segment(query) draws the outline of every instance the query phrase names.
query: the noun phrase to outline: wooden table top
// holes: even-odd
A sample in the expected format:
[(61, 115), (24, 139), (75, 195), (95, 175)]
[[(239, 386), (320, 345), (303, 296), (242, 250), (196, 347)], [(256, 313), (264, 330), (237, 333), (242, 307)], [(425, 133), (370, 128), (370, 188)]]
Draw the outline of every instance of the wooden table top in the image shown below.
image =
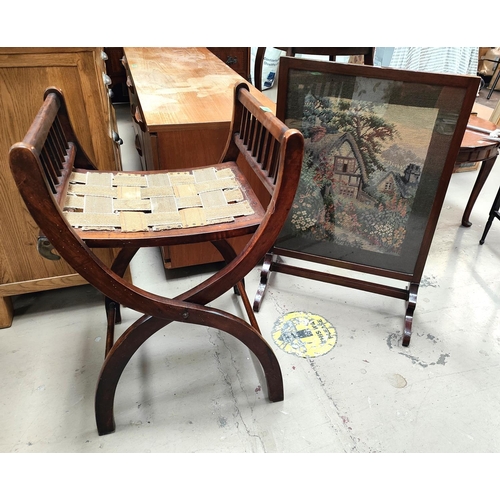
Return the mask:
[[(474, 162), (482, 162), (486, 160), (497, 156), (500, 144), (496, 141), (486, 139), (488, 134), (475, 131), (467, 128), (464, 135), (455, 163), (457, 165)], [(475, 115), (471, 115), (468, 122), (468, 125), (481, 128), (487, 130), (496, 130), (496, 125), (490, 121), (480, 118)]]
[[(478, 132), (472, 130), (466, 129), (461, 145), (461, 149), (470, 148), (476, 148), (485, 146), (489, 146), (495, 142), (485, 139), (485, 134)], [(480, 118), (475, 115), (471, 115), (467, 124), (477, 127), (493, 131), (498, 127), (493, 123), (487, 120)]]
[[(168, 128), (180, 129), (199, 126), (208, 127), (231, 121), (233, 105), (233, 88), (236, 83), (245, 80), (206, 48), (186, 47), (177, 47), (171, 48), (163, 47), (132, 48), (126, 47), (124, 53), (131, 72), (134, 84), (148, 129), (153, 132)], [(249, 84), (251, 92), (266, 106), (275, 112), (275, 103)]]

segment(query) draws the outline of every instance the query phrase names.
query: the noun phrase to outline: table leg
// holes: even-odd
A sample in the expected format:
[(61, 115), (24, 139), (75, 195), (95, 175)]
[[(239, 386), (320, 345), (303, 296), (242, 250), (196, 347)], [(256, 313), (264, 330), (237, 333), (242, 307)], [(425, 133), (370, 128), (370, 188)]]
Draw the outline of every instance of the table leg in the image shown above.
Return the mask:
[(469, 227), (473, 224), (469, 220), (470, 215), (476, 200), (477, 200), (478, 196), (481, 191), (484, 184), (489, 175), (492, 168), (496, 160), (496, 156), (495, 156), (482, 162), (477, 178), (468, 201), (464, 212), (462, 218), (462, 226)]

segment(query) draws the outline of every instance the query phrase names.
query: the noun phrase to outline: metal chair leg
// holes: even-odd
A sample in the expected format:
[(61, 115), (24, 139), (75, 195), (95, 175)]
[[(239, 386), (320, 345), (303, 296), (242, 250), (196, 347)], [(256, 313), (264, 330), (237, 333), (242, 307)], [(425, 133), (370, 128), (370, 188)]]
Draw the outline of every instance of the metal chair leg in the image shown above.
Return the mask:
[[(494, 81), (492, 85), (491, 84), (489, 92), (487, 96), (487, 100), (489, 100), (492, 94), (495, 89), (498, 82), (500, 78), (500, 71), (498, 71)], [(495, 70), (496, 72), (499, 67), (500, 59), (497, 63)]]
[(485, 239), (491, 227), (492, 223), (495, 218), (500, 219), (499, 208), (500, 210), (500, 188), (497, 193), (489, 213), (489, 217), (486, 223), (485, 228), (479, 243), (484, 244)]

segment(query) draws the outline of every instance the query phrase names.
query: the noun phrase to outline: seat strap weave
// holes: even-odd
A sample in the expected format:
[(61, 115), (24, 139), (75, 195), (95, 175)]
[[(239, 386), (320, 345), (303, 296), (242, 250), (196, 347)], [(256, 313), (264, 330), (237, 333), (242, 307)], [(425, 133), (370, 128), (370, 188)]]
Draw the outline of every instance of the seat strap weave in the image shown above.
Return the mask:
[(169, 172), (137, 174), (122, 172), (109, 172), (89, 171), (84, 173), (74, 172), (70, 176), (68, 190), (63, 210), (70, 225), (81, 230), (118, 230), (123, 232), (154, 231), (202, 226), (234, 221), (235, 217), (254, 214), (253, 209), (245, 198), (242, 189), (233, 172), (230, 168), (207, 167), (186, 172)]

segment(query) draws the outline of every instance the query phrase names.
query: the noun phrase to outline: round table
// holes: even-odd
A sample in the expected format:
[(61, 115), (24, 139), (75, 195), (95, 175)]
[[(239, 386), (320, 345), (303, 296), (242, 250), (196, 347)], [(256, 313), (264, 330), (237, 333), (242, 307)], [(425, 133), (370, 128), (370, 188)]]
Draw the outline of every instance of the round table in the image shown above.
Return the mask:
[[(480, 192), (494, 164), (499, 151), (500, 143), (498, 142), (485, 139), (486, 135), (482, 133), (467, 129), (464, 135), (455, 165), (474, 162), (482, 162), (480, 168), (478, 175), (462, 217), (462, 225), (469, 228), (472, 224), (469, 220), (470, 214)], [(497, 127), (494, 123), (471, 114), (468, 124), (472, 126), (495, 131)]]

